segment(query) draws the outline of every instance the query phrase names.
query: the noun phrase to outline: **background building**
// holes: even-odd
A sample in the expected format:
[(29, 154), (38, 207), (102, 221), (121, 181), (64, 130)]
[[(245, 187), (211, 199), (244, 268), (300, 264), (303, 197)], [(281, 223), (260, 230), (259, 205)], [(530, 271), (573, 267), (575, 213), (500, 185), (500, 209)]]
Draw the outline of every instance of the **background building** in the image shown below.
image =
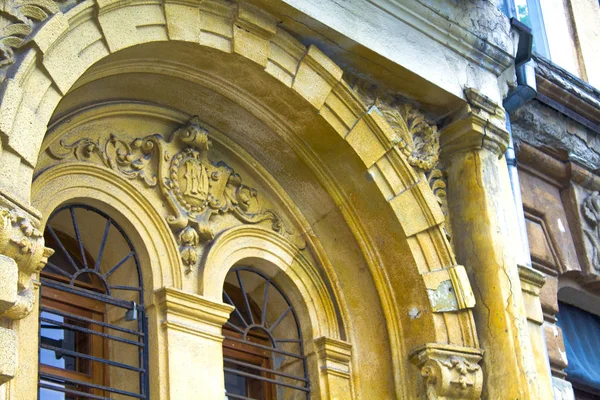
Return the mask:
[(597, 1), (373, 0), (164, 0), (0, 0), (0, 399), (67, 398), (239, 399), (506, 399), (595, 398), (600, 388), (598, 376), (598, 296), (600, 198), (598, 194), (599, 58), (600, 9)]

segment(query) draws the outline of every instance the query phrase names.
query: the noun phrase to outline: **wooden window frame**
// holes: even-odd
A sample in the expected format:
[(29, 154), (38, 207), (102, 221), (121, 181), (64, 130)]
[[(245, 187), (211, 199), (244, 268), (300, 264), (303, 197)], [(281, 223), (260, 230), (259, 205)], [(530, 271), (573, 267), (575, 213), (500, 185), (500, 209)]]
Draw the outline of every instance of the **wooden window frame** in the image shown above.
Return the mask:
[[(41, 305), (47, 308), (72, 314), (101, 322), (105, 322), (105, 316), (106, 306), (102, 302), (85, 297), (47, 287), (41, 286)], [(41, 363), (39, 363), (39, 368), (41, 373), (46, 373), (72, 380), (76, 380), (88, 383), (100, 385), (109, 386), (107, 380), (109, 375), (107, 369), (108, 366), (90, 360), (87, 361), (90, 371), (89, 373), (73, 371)], [(108, 351), (108, 345), (107, 340), (100, 336), (88, 333), (90, 346), (85, 353), (95, 357), (104, 358)], [(105, 396), (104, 391), (100, 390), (81, 387), (76, 390), (100, 396)], [(103, 333), (103, 329), (100, 325), (90, 324), (85, 328)]]

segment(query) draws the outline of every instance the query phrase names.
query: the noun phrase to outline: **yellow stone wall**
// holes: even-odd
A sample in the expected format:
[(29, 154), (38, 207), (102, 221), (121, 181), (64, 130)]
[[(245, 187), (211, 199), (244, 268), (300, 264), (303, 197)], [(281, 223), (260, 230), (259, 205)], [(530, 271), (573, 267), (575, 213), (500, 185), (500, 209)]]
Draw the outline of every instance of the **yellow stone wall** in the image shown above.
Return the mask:
[[(527, 311), (513, 253), (502, 236), (512, 225), (508, 199), (510, 191), (502, 153), (507, 141), (497, 82), (488, 80), (459, 98), (440, 89), (452, 114), (442, 133), (413, 106), (369, 101), (343, 78), (344, 70), (314, 45), (305, 46), (278, 25), (276, 17), (255, 5), (217, 1), (87, 1), (79, 3), (64, 13), (48, 9), (42, 25), (4, 71), (0, 107), (0, 217), (0, 278), (12, 289), (2, 289), (0, 341), (7, 355), (0, 359), (0, 399), (31, 399), (37, 391), (37, 299), (35, 282), (48, 254), (39, 235), (52, 211), (62, 204), (86, 203), (105, 211), (123, 227), (140, 254), (149, 320), (151, 395), (152, 399), (223, 398), (222, 327), (232, 309), (220, 300), (226, 272), (237, 263), (248, 262), (275, 280), (288, 293), (299, 314), (304, 337), (312, 386), (311, 399), (476, 399), (482, 397), (532, 399), (544, 398), (546, 379), (535, 360), (541, 339), (528, 328), (539, 305), (535, 289), (527, 287)], [(143, 170), (147, 177), (157, 174), (164, 162), (189, 145), (175, 139), (189, 130), (205, 129), (212, 144), (209, 160), (226, 162), (258, 196), (252, 206), (277, 215), (283, 229), (273, 229), (272, 219), (257, 223), (243, 222), (229, 214), (216, 216), (208, 222), (215, 237), (190, 245), (195, 258), (185, 252), (181, 229), (169, 224), (173, 209), (161, 180), (157, 185), (126, 173), (109, 159), (117, 157), (111, 135), (124, 147), (150, 135), (159, 135), (169, 155), (155, 155)], [(449, 215), (444, 214), (442, 173), (435, 170), (440, 147), (448, 173)], [(31, 253), (13, 244), (17, 239), (31, 243)], [(484, 76), (501, 73), (488, 65)], [(478, 91), (496, 91), (494, 100)], [(450, 243), (447, 231), (455, 232)]]

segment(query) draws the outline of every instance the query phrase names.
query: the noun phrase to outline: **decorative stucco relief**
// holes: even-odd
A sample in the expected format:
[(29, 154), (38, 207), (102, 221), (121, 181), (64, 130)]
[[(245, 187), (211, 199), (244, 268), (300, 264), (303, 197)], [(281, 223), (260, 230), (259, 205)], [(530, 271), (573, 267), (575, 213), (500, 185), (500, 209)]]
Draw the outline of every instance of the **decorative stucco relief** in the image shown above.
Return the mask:
[(582, 211), (585, 221), (583, 232), (587, 240), (586, 248), (590, 264), (595, 273), (600, 273), (600, 192), (595, 191), (584, 200), (582, 206)]
[(198, 246), (215, 238), (216, 233), (211, 223), (214, 216), (226, 214), (230, 214), (243, 223), (252, 224), (267, 222), (273, 230), (296, 241), (299, 247), (304, 247), (284, 224), (281, 218), (275, 211), (263, 208), (258, 204), (258, 190), (242, 183), (242, 177), (223, 161), (213, 162), (208, 156), (212, 143), (209, 139), (208, 131), (202, 127), (198, 117), (194, 117), (189, 123), (171, 133), (167, 139), (158, 133), (127, 142), (112, 134), (106, 139), (81, 138), (69, 144), (62, 139), (58, 148), (50, 149), (51, 155), (58, 159), (74, 158), (81, 161), (100, 161), (106, 166), (130, 179), (140, 179), (147, 188), (158, 187), (171, 212), (166, 219), (179, 243), (181, 258), (187, 273), (199, 262)]
[[(363, 103), (369, 107), (376, 107), (401, 139), (397, 144), (397, 147), (417, 173), (423, 173), (444, 215), (447, 217), (446, 176), (443, 170), (439, 168), (440, 144), (440, 134), (435, 124), (427, 119), (423, 113), (415, 106), (406, 101), (402, 100), (362, 79), (350, 77), (353, 87)], [(450, 239), (449, 225), (444, 223), (446, 234)]]
[(36, 296), (33, 285), (32, 277), (41, 271), (50, 256), (54, 253), (52, 249), (45, 247), (42, 233), (34, 226), (27, 214), (20, 210), (13, 208), (0, 207), (0, 254), (3, 258), (1, 263), (3, 267), (0, 274), (3, 286), (2, 297), (0, 301), (0, 316), (5, 316), (14, 319), (22, 319), (30, 313), (35, 303)]

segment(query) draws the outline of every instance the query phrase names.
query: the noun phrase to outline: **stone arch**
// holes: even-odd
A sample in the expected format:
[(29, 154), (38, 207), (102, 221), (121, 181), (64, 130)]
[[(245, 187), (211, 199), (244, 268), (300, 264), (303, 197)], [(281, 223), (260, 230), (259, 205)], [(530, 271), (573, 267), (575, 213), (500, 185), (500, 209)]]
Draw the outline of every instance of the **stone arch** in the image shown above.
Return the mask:
[[(165, 286), (181, 287), (181, 271), (178, 267), (179, 254), (171, 234), (162, 218), (142, 195), (129, 182), (107, 170), (89, 164), (73, 163), (54, 167), (52, 171), (40, 174), (34, 182), (32, 188), (32, 205), (42, 212), (41, 229), (45, 226), (47, 219), (55, 209), (62, 205), (80, 203), (94, 206), (110, 215), (125, 230), (139, 254), (142, 267), (142, 276), (144, 280), (146, 304), (153, 304), (152, 291)], [(143, 223), (151, 220), (151, 224)], [(164, 253), (166, 257), (159, 256)]]
[[(352, 345), (344, 340), (345, 336), (335, 301), (330, 290), (316, 267), (307, 260), (295, 245), (280, 235), (264, 227), (242, 225), (222, 232), (212, 244), (202, 264), (199, 293), (209, 300), (220, 301), (226, 277), (230, 270), (237, 265), (249, 266), (271, 278), (275, 283), (290, 299), (295, 309), (304, 338), (304, 350), (307, 357), (313, 394), (322, 398), (331, 398), (337, 391), (341, 391), (344, 397), (349, 396), (357, 379), (351, 375)], [(322, 372), (334, 358), (336, 369), (333, 379)], [(328, 353), (326, 343), (338, 354), (334, 357)]]
[[(315, 115), (327, 124), (362, 163), (363, 171), (379, 190), (378, 198), (385, 200), (386, 214), (393, 215), (399, 228), (398, 238), (375, 238), (366, 231), (358, 211), (346, 194), (324, 170), (319, 171), (328, 189), (357, 238), (373, 276), (386, 318), (387, 330), (391, 338), (397, 395), (406, 396), (402, 381), (415, 373), (407, 369), (407, 353), (423, 340), (477, 347), (477, 340), (472, 314), (467, 310), (444, 313), (432, 312), (422, 274), (455, 265), (455, 258), (441, 226), (444, 217), (425, 176), (414, 169), (398, 146), (402, 139), (376, 107), (367, 107), (356, 93), (342, 78), (342, 70), (314, 46), (307, 48), (278, 27), (275, 20), (260, 10), (245, 4), (208, 1), (196, 6), (178, 2), (150, 3), (143, 1), (111, 1), (95, 2), (87, 0), (63, 13), (58, 12), (48, 18), (32, 38), (32, 44), (7, 71), (0, 111), (2, 124), (0, 130), (8, 139), (8, 148), (19, 156), (17, 161), (10, 161), (24, 182), (29, 182), (48, 123), (60, 101), (93, 64), (119, 51), (154, 42), (184, 42), (234, 55), (280, 82), (311, 106)], [(398, 277), (387, 253), (398, 241), (409, 251), (405, 261), (411, 266), (404, 269), (406, 276)], [(414, 322), (403, 307), (410, 304), (417, 309), (422, 317)], [(24, 185), (17, 194), (22, 203), (29, 203), (29, 185)], [(403, 334), (403, 326), (410, 326), (412, 331), (425, 333), (408, 337)], [(404, 291), (396, 289), (404, 286), (411, 289)]]
[(316, 269), (302, 255), (298, 248), (283, 237), (270, 230), (256, 226), (241, 226), (227, 230), (220, 234), (213, 243), (202, 265), (199, 293), (214, 301), (219, 301), (225, 277), (230, 269), (236, 264), (248, 260), (259, 260), (268, 263), (270, 267), (259, 261), (254, 267), (272, 276), (280, 272), (288, 278), (282, 280), (282, 289), (287, 289), (291, 292), (299, 292), (297, 297), (303, 300), (303, 308), (308, 314), (313, 338), (324, 336), (342, 340), (341, 328), (338, 323), (335, 305), (329, 295), (329, 290)]

